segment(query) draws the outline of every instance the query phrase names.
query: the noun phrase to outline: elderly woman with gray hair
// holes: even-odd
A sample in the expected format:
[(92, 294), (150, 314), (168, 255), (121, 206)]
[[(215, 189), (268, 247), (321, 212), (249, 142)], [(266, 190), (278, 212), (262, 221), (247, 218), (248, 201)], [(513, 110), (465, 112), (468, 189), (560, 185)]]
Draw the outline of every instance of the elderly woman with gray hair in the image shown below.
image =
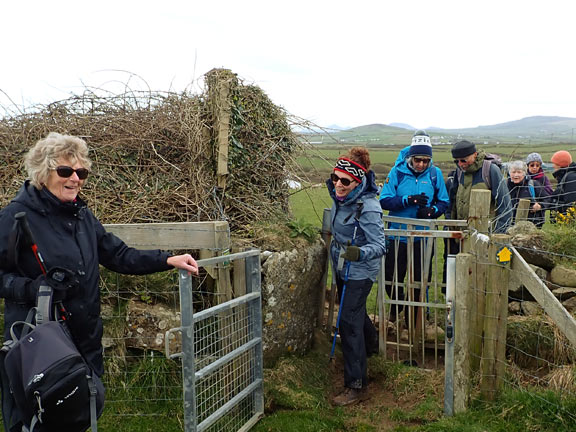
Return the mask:
[[(24, 160), (29, 179), (24, 183), (14, 199), (0, 211), (0, 297), (4, 299), (4, 336), (7, 340), (13, 322), (25, 320), (30, 309), (35, 306), (39, 286), (48, 284), (53, 287), (55, 299), (62, 304), (66, 313), (67, 326), (78, 349), (98, 377), (104, 373), (102, 338), (103, 328), (100, 311), (99, 265), (116, 272), (128, 274), (147, 274), (177, 268), (186, 270), (192, 274), (198, 274), (197, 263), (190, 254), (175, 255), (159, 250), (138, 250), (127, 246), (121, 239), (106, 231), (79, 194), (90, 174), (91, 165), (86, 142), (80, 137), (51, 133), (31, 147)], [(11, 394), (6, 381), (7, 376), (2, 376), (2, 394), (4, 431), (22, 431), (22, 419), (19, 412), (10, 404)], [(26, 239), (27, 232), (15, 221), (25, 213), (35, 243), (43, 259), (39, 261)], [(58, 269), (59, 280), (51, 279), (52, 269)]]
[(548, 205), (548, 201), (549, 193), (542, 181), (527, 177), (527, 165), (524, 161), (516, 160), (507, 164), (509, 176), (507, 182), (513, 208), (513, 220), (516, 221), (516, 213), (518, 205), (520, 199), (526, 199), (530, 200), (530, 209), (528, 215), (528, 221), (532, 222), (540, 229), (545, 222), (545, 211)]

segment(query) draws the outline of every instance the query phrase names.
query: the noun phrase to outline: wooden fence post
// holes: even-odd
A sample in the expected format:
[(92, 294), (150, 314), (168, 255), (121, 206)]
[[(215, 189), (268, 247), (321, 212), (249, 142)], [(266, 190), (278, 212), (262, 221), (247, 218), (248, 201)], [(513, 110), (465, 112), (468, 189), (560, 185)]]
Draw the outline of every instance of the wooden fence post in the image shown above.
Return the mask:
[[(330, 209), (324, 209), (323, 213), (322, 228), (322, 237), (325, 243), (327, 257), (323, 275), (322, 277), (320, 289), (321, 289), (318, 308), (317, 328), (321, 328), (323, 324), (326, 296), (326, 286), (330, 265), (330, 249), (331, 237), (332, 237), (330, 229)], [(327, 324), (327, 328), (331, 328)]]
[(489, 250), (490, 267), (488, 273), (488, 286), (486, 294), (486, 300), (484, 322), (484, 336), (482, 356), (482, 376), (480, 388), (482, 396), (488, 400), (494, 400), (501, 386), (506, 364), (505, 350), (506, 346), (508, 299), (508, 279), (512, 252), (509, 248), (510, 236), (501, 234), (494, 234), (491, 240)]
[(519, 201), (516, 209), (515, 220), (516, 223), (520, 221), (526, 221), (528, 218), (529, 213), (530, 201), (529, 199), (520, 199)]
[(213, 129), (214, 136), (217, 152), (217, 177), (218, 187), (225, 189), (228, 172), (228, 154), (230, 131), (231, 107), (231, 101), (230, 94), (232, 87), (237, 81), (236, 75), (228, 69), (213, 69), (206, 74), (208, 86), (208, 92), (212, 114), (214, 120)]
[(453, 382), (454, 394), (454, 414), (466, 411), (471, 386), (470, 383), (470, 341), (471, 313), (473, 298), (473, 293), (471, 285), (472, 278), (473, 256), (469, 254), (461, 253), (456, 256), (456, 280), (455, 284), (457, 291), (455, 296), (454, 343), (454, 378)]
[(475, 372), (479, 370), (482, 347), (482, 338), (486, 285), (486, 277), (488, 266), (488, 251), (489, 239), (486, 234), (489, 232), (489, 224), (491, 193), (489, 190), (472, 190), (470, 201), (469, 220), (469, 228), (478, 232), (468, 237), (463, 248), (464, 252), (470, 252), (475, 258), (475, 264), (473, 270), (473, 277), (475, 289), (472, 295), (474, 299), (470, 313), (470, 318), (472, 322), (470, 328), (470, 354), (471, 352), (470, 365), (471, 371)]

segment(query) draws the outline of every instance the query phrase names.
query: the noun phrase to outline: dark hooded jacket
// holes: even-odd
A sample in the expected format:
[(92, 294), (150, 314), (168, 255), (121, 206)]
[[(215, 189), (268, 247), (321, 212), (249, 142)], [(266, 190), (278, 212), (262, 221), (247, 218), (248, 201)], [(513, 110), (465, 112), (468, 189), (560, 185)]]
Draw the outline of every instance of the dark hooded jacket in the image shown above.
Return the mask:
[(545, 211), (549, 205), (549, 195), (544, 184), (525, 176), (521, 183), (515, 184), (509, 177), (507, 183), (510, 194), (511, 201), (513, 209), (513, 219), (516, 220), (516, 213), (518, 205), (520, 199), (528, 199), (531, 201), (530, 208), (537, 202), (542, 206), (542, 209), (538, 211), (530, 211), (528, 214), (528, 221), (534, 223), (537, 227), (541, 227), (545, 222)]
[(74, 203), (62, 203), (46, 189), (38, 190), (27, 181), (10, 204), (0, 211), (0, 297), (5, 298), (4, 337), (8, 336), (11, 324), (18, 320), (24, 320), (30, 308), (35, 306), (36, 299), (32, 286), (34, 279), (41, 275), (41, 270), (30, 248), (15, 240), (13, 232), (15, 213), (26, 212), (32, 234), (48, 270), (53, 267), (63, 267), (75, 272), (80, 282), (77, 292), (69, 292), (63, 303), (70, 315), (68, 325), (78, 348), (96, 373), (101, 376), (104, 372), (101, 341), (103, 329), (100, 312), (99, 264), (117, 273), (136, 274), (147, 274), (172, 268), (166, 262), (170, 254), (157, 250), (142, 251), (129, 247), (115, 235), (108, 233), (79, 197)]
[(576, 163), (572, 162), (568, 167), (558, 169), (553, 174), (554, 178), (557, 180), (558, 184), (551, 197), (551, 210), (555, 210), (561, 213), (565, 214), (568, 208), (576, 205)]

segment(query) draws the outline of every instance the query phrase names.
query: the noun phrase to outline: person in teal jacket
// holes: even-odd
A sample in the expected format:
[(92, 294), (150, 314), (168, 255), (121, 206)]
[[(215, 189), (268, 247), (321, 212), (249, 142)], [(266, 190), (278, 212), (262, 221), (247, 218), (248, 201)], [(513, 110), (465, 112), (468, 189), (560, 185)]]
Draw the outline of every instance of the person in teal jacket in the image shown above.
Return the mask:
[[(389, 211), (388, 215), (393, 216), (417, 219), (436, 219), (445, 212), (449, 204), (449, 198), (441, 170), (433, 165), (432, 156), (432, 148), (429, 136), (425, 131), (417, 131), (412, 138), (412, 144), (401, 151), (395, 165), (391, 170), (383, 186), (380, 196), (380, 204), (383, 209)], [(385, 259), (385, 274), (386, 280), (391, 281), (397, 279), (399, 283), (403, 283), (407, 269), (407, 237), (400, 237), (398, 243), (393, 236), (388, 236), (387, 251)], [(421, 238), (414, 238), (414, 282), (420, 282), (422, 269), (421, 256)], [(404, 289), (399, 286), (396, 292), (390, 283), (384, 286), (389, 297), (395, 300), (405, 300)], [(389, 321), (395, 322), (398, 314), (403, 310), (402, 305), (393, 305), (390, 311)], [(406, 229), (406, 224), (393, 222), (388, 224), (390, 229)], [(414, 298), (409, 300), (420, 301), (420, 288), (415, 288), (414, 293)], [(426, 226), (415, 226), (414, 229), (425, 230)], [(405, 314), (406, 323), (408, 324), (408, 314)], [(428, 277), (432, 274), (429, 268)]]
[(382, 219), (382, 211), (378, 202), (378, 191), (375, 181), (375, 174), (370, 169), (370, 160), (368, 151), (363, 147), (353, 147), (346, 155), (339, 158), (327, 183), (328, 190), (333, 200), (331, 211), (331, 226), (332, 238), (330, 253), (339, 293), (342, 300), (339, 327), (344, 364), (344, 390), (333, 398), (333, 403), (338, 406), (351, 405), (367, 397), (367, 355), (377, 349), (376, 331), (367, 314), (366, 301), (379, 272), (380, 260), (385, 252), (384, 225)]

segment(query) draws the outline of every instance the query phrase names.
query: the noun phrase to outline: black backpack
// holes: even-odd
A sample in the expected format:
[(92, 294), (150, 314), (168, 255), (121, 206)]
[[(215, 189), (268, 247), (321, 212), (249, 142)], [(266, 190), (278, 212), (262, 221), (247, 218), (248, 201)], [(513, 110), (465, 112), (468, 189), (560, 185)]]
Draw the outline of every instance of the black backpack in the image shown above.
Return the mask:
[[(38, 308), (33, 308), (25, 321), (17, 321), (10, 328), (11, 339), (4, 343), (3, 350), (7, 351), (4, 364), (15, 403), (22, 417), (21, 419), (29, 432), (33, 432), (35, 429), (64, 432), (82, 432), (91, 427), (93, 432), (97, 432), (97, 419), (103, 411), (104, 401), (104, 387), (100, 379), (87, 364), (75, 345), (65, 323), (51, 319), (52, 288), (41, 285), (38, 300)], [(22, 326), (22, 333), (18, 339), (15, 329)], [(35, 314), (36, 324), (32, 324)]]

